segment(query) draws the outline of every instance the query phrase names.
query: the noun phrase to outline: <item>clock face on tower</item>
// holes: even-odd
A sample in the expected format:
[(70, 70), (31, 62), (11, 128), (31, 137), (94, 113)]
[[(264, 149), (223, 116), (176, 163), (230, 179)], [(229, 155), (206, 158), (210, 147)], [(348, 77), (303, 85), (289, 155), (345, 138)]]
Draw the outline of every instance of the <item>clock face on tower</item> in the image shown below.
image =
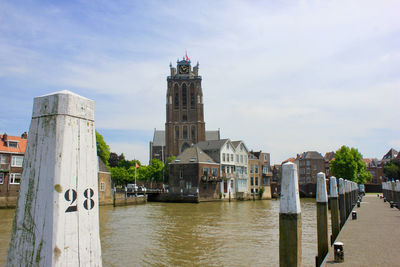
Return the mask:
[(185, 65), (180, 65), (179, 68), (179, 74), (188, 74), (189, 72), (189, 66)]

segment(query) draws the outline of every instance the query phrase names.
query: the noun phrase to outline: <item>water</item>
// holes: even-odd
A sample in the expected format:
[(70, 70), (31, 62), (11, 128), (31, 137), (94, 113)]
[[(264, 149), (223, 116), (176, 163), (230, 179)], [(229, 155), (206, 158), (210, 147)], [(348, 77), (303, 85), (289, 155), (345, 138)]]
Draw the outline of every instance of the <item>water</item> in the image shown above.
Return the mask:
[[(100, 228), (103, 262), (103, 266), (279, 266), (279, 201), (273, 200), (264, 201), (226, 202), (214, 202), (195, 204), (149, 203), (144, 205), (120, 207), (114, 208), (110, 206), (100, 207)], [(302, 260), (303, 266), (315, 266), (315, 257), (317, 253), (316, 224), (316, 206), (314, 200), (302, 199)], [(0, 265), (4, 265), (12, 223), (14, 210), (0, 210)]]

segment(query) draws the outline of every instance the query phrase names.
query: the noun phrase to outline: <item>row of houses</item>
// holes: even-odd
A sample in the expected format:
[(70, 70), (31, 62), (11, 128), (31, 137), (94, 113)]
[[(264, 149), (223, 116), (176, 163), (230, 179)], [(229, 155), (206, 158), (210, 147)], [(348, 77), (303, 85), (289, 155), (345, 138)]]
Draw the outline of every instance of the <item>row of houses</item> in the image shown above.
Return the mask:
[[(15, 207), (17, 202), (23, 170), (23, 162), (26, 149), (28, 136), (25, 131), (21, 136), (10, 136), (6, 134), (0, 135), (0, 208)], [(111, 175), (104, 163), (98, 158), (99, 200), (100, 205), (113, 204), (112, 200)]]
[(270, 183), (272, 175), (270, 168), (270, 157), (269, 153), (249, 151), (247, 147), (243, 141), (232, 141), (229, 139), (214, 140), (202, 141), (187, 148), (181, 153), (170, 163), (169, 172), (169, 186), (168, 199), (171, 201), (187, 201), (192, 202), (216, 200), (217, 199), (247, 199), (252, 197), (256, 198), (267, 199), (271, 198), (271, 194)]

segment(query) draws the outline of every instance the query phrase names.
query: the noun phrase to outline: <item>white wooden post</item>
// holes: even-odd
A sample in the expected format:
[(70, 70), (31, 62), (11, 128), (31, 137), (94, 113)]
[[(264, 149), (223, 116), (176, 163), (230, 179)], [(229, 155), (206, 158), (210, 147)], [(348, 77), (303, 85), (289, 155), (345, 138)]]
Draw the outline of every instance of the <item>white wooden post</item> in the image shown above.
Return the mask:
[(102, 266), (101, 249), (99, 233), (98, 186), (96, 144), (94, 117), (94, 101), (85, 98), (67, 91), (62, 91), (34, 99), (33, 113), (28, 138), (28, 143), (24, 161), (20, 192), (7, 258), (6, 266)]

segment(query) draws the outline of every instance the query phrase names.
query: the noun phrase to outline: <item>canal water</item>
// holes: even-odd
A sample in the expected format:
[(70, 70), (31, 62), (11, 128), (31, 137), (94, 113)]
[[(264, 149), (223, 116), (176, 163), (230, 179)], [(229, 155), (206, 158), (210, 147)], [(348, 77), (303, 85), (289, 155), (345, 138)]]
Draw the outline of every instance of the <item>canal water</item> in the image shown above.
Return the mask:
[[(103, 262), (103, 266), (279, 266), (279, 201), (272, 200), (262, 201), (226, 202), (210, 202), (197, 204), (159, 203), (148, 203), (143, 205), (120, 207), (115, 208), (111, 206), (100, 207), (100, 230)], [(315, 257), (317, 253), (316, 222), (316, 209), (315, 200), (303, 198), (301, 202), (302, 212), (302, 266), (315, 266)], [(14, 210), (0, 210), (0, 266), (4, 266), (10, 235)]]

